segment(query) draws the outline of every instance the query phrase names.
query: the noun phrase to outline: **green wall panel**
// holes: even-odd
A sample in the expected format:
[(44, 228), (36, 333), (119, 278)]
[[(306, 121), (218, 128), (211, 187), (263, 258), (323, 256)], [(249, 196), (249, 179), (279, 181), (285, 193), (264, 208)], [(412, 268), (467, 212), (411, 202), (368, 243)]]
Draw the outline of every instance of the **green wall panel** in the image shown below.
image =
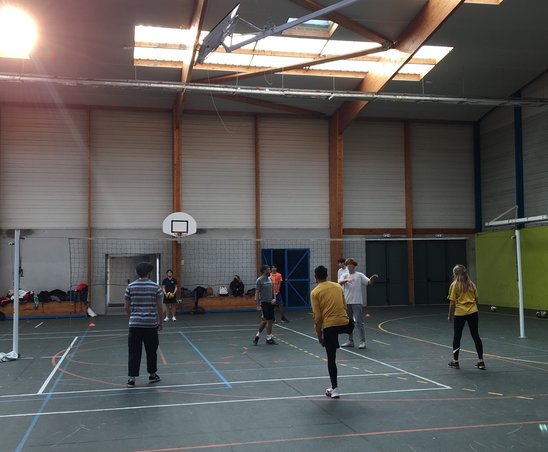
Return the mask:
[(522, 249), (522, 255), (524, 306), (526, 309), (543, 310), (548, 310), (548, 227), (544, 226), (542, 227), (528, 228), (522, 231), (521, 235)]
[(511, 239), (514, 234), (514, 230), (478, 233), (476, 236), (476, 260), (477, 282), (479, 297), (479, 303), (499, 306), (518, 307), (517, 275), (516, 264), (515, 241)]
[[(516, 257), (516, 241), (512, 238), (515, 234), (514, 230), (498, 231), (480, 233), (476, 235), (476, 253), (477, 281), (480, 304), (518, 308), (517, 268)], [(521, 229), (521, 244), (524, 308), (535, 310), (548, 308), (548, 226)]]

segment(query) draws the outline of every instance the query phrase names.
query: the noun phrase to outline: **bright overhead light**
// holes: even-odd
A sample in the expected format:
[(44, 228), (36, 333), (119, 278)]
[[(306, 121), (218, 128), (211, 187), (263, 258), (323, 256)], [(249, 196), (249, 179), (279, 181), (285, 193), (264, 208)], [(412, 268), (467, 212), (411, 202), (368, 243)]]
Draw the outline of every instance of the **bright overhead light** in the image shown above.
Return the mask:
[(0, 8), (0, 57), (7, 58), (29, 59), (32, 50), (37, 40), (37, 27), (32, 17), (22, 10), (11, 6), (8, 6)]

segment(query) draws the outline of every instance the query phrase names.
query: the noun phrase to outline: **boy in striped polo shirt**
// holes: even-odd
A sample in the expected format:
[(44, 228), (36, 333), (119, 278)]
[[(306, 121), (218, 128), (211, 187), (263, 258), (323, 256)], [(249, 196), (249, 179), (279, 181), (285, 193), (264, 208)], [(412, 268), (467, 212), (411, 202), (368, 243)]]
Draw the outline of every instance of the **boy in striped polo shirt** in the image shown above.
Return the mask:
[(147, 371), (149, 375), (149, 383), (155, 383), (161, 380), (157, 373), (157, 351), (159, 344), (158, 332), (163, 326), (163, 308), (162, 304), (163, 294), (162, 288), (149, 279), (154, 266), (147, 262), (140, 262), (135, 269), (139, 278), (128, 285), (125, 291), (125, 300), (124, 307), (129, 316), (128, 355), (128, 387), (135, 387), (135, 379), (139, 374), (143, 344), (144, 345), (147, 358)]

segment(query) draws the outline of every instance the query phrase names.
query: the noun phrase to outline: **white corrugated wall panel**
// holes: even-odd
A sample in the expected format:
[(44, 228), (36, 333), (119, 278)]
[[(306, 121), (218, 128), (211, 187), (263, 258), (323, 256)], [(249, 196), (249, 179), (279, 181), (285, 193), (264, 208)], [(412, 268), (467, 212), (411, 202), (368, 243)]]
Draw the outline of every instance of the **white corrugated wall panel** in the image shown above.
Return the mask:
[(499, 108), (492, 112), (480, 122), (480, 148), (482, 216), (482, 224), (492, 220), (516, 204), (515, 177), (514, 128), (513, 110), (509, 108)]
[[(544, 74), (522, 90), (521, 96), (525, 98), (540, 98), (544, 99), (548, 98), (548, 72)], [(523, 118), (545, 114), (548, 112), (548, 105), (544, 105), (543, 107), (527, 107), (523, 108), (522, 114)]]
[(261, 225), (263, 229), (325, 229), (329, 227), (328, 139), (328, 120), (293, 118), (259, 118), (260, 173), (261, 177)]
[(403, 122), (369, 122), (355, 121), (344, 134), (343, 228), (405, 228), (405, 194), (404, 137)]
[(94, 228), (133, 229), (161, 229), (163, 219), (172, 211), (172, 146), (171, 117), (170, 113), (119, 111), (99, 111), (92, 111), (91, 120), (92, 163), (92, 223)]
[(182, 198), (183, 210), (194, 217), (199, 228), (255, 228), (255, 163), (254, 119), (250, 117), (230, 116), (184, 115), (182, 119)]
[(87, 167), (88, 163), (87, 114), (84, 110), (65, 110), (9, 106), (1, 108), (0, 143), (0, 223), (2, 228), (39, 229), (79, 228), (87, 226)]
[(411, 148), (412, 162), (413, 226), (417, 228), (475, 228), (473, 130), (473, 126), (456, 124), (412, 123), (411, 128)]
[[(539, 108), (533, 107), (527, 107), (522, 109), (523, 141), (524, 196), (525, 216), (543, 215), (548, 214), (548, 107)], [(522, 91), (522, 96), (530, 98), (548, 97), (548, 73)]]

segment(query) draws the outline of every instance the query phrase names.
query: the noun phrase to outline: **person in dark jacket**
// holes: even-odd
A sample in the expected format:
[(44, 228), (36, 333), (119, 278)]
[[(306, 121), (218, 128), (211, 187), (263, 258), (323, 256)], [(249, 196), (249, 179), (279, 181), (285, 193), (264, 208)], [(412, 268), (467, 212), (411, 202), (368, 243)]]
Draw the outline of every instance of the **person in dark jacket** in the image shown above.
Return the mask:
[(244, 285), (239, 276), (235, 275), (233, 280), (232, 281), (229, 286), (231, 295), (234, 296), (243, 296), (244, 294)]

